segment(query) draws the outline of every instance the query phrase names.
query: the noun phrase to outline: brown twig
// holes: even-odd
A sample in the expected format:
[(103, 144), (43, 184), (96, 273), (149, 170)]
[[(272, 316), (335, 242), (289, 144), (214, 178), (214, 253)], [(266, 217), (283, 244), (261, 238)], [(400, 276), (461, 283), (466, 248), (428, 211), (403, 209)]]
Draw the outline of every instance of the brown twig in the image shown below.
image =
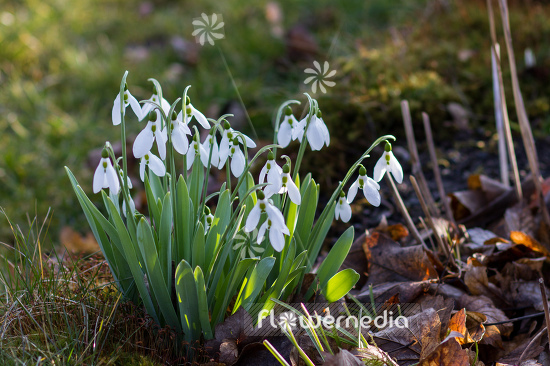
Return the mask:
[(394, 198), (399, 209), (404, 218), (409, 229), (413, 236), (424, 248), (428, 249), (424, 241), (420, 235), (407, 209), (393, 180), (390, 176), (390, 174), (385, 174), (386, 178), (390, 185)]
[(511, 74), (514, 100), (521, 133), (531, 172), (534, 177), (535, 186), (537, 197), (543, 218), (547, 225), (550, 225), (550, 216), (546, 207), (541, 183), (542, 179), (539, 167), (539, 162), (534, 139), (526, 111), (519, 84), (514, 53), (513, 49), (510, 25), (507, 2), (506, 0), (499, 0), (499, 4), (508, 56)]
[(510, 124), (506, 103), (500, 58), (499, 46), (497, 42), (493, 10), (491, 0), (487, 0), (487, 3), (491, 33), (492, 45), (492, 55), (495, 57), (497, 70), (500, 95), (500, 109), (502, 114), (504, 125), (504, 129), (507, 147), (514, 180), (514, 186), (518, 200), (519, 201), (523, 200), (523, 195), (517, 162), (511, 133)]
[(456, 225), (449, 202), (447, 199), (442, 180), (437, 159), (430, 123), (429, 117), (427, 113), (423, 112), (422, 114), (427, 143), (433, 167), (433, 171), (441, 201), (445, 210), (446, 215), (448, 220), (453, 223), (456, 228)]
[(429, 211), (425, 200), (421, 192), (417, 181), (413, 175), (411, 175), (410, 178), (411, 183), (420, 202), (423, 211), (427, 221), (433, 233), (440, 248), (450, 260), (453, 265), (455, 265), (454, 259), (450, 249), (442, 239), (440, 235), (438, 234), (436, 229), (431, 215)]
[(413, 129), (412, 121), (408, 101), (404, 100), (401, 103), (401, 107), (409, 151), (411, 156), (412, 173), (418, 177), (419, 184), (422, 192), (432, 213), (436, 216), (440, 216), (439, 210), (437, 207), (429, 189), (425, 178), (423, 174)]

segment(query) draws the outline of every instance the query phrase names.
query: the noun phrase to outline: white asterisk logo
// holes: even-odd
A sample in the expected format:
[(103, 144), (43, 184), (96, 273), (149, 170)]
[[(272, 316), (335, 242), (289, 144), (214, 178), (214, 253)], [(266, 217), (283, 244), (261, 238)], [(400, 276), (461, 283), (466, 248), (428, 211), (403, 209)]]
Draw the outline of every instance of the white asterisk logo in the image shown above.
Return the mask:
[(283, 327), (287, 324), (292, 328), (296, 327), (297, 323), (297, 317), (293, 312), (289, 311), (287, 312), (281, 313), (279, 317), (279, 326)]
[(213, 14), (209, 17), (203, 12), (199, 18), (194, 18), (193, 22), (194, 28), (192, 35), (196, 37), (196, 41), (202, 45), (204, 45), (206, 40), (210, 45), (214, 45), (214, 40), (217, 40), (225, 38), (223, 31), (224, 25), (223, 19), (221, 14)]
[(255, 228), (252, 232), (248, 233), (241, 231), (235, 235), (234, 240), (235, 245), (233, 246), (233, 250), (240, 250), (239, 254), (241, 259), (250, 258), (254, 259), (260, 257), (265, 250), (262, 246), (257, 244), (258, 230)]
[(312, 92), (316, 93), (318, 86), (322, 93), (326, 93), (325, 85), (328, 87), (333, 87), (335, 84), (335, 82), (327, 80), (325, 80), (332, 77), (336, 74), (336, 70), (329, 70), (330, 68), (328, 61), (324, 62), (323, 69), (318, 61), (314, 61), (315, 69), (311, 68), (308, 68), (303, 71), (307, 74), (315, 74), (312, 76), (310, 76), (305, 79), (304, 84), (308, 84), (313, 81), (312, 86)]

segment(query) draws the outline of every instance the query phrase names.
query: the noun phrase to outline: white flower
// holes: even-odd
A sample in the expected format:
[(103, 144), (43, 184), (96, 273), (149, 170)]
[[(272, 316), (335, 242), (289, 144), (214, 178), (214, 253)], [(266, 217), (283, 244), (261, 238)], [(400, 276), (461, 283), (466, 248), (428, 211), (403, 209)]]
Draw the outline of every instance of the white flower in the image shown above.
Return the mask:
[(189, 146), (189, 142), (187, 136), (192, 134), (187, 124), (177, 118), (175, 112), (173, 112), (170, 124), (171, 137), (171, 141), (174, 148), (180, 154), (184, 155), (188, 152)]
[[(213, 47), (215, 40), (223, 39), (224, 37), (223, 31), (224, 23), (222, 19), (221, 15), (216, 14), (212, 14), (210, 18), (204, 13), (201, 13), (202, 18), (194, 18), (193, 22), (194, 28), (192, 35), (196, 37), (198, 43), (200, 43), (202, 47), (207, 40)], [(220, 22), (218, 22), (218, 17), (220, 18)]]
[(187, 125), (191, 120), (193, 116), (201, 126), (206, 129), (210, 129), (210, 125), (204, 114), (195, 108), (193, 106), (190, 102), (189, 96), (187, 98), (187, 102), (185, 108), (185, 118), (183, 118), (184, 110), (180, 111), (178, 115), (178, 119), (185, 122)]
[(146, 152), (148, 153), (144, 154), (140, 161), (140, 177), (143, 182), (144, 180), (145, 168), (148, 166), (153, 172), (156, 176), (164, 176), (166, 172), (166, 169), (162, 161), (156, 156), (150, 152)]
[[(148, 100), (160, 105), (165, 115), (168, 115), (169, 112), (171, 107), (170, 103), (163, 97), (160, 101), (155, 87), (153, 87), (153, 94)], [(155, 107), (153, 104), (149, 103), (145, 103), (142, 108), (142, 118), (145, 118)]]
[(231, 153), (231, 148), (236, 138), (239, 143), (243, 143), (242, 138), (246, 141), (247, 148), (252, 148), (256, 147), (255, 142), (247, 136), (243, 134), (238, 133), (232, 128), (231, 128), (229, 122), (224, 123), (222, 138), (220, 142), (219, 149), (219, 161), (218, 168), (222, 169)]
[(205, 207), (205, 231), (208, 231), (212, 224), (213, 224), (214, 216), (208, 207)]
[(232, 145), (231, 144), (229, 157), (231, 158), (231, 171), (236, 178), (240, 177), (244, 170), (246, 163), (246, 159), (244, 154), (241, 150), (239, 145), (235, 139)]
[[(294, 116), (290, 107), (287, 107), (283, 121), (279, 126), (279, 130), (277, 134), (277, 141), (283, 148), (288, 146), (291, 140), (294, 140), (298, 137), (293, 137), (295, 131), (298, 126), (298, 122)], [(300, 139), (301, 142), (301, 136)]]
[(311, 116), (311, 120), (308, 127), (307, 122), (308, 116), (301, 120), (298, 124), (292, 135), (293, 139), (298, 138), (301, 143), (303, 137), (304, 131), (307, 125), (307, 130), (306, 135), (311, 148), (313, 151), (320, 150), (324, 145), (329, 146), (330, 142), (330, 135), (327, 127), (322, 118), (320, 110), (316, 115)]
[(188, 171), (192, 166), (194, 162), (196, 155), (199, 155), (202, 163), (205, 167), (208, 167), (208, 163), (209, 153), (205, 149), (202, 144), (199, 143), (199, 137), (198, 133), (196, 133), (191, 144), (190, 145), (186, 156), (187, 166)]
[(267, 161), (260, 173), (258, 183), (261, 184), (266, 182), (266, 176), (267, 178), (268, 188), (269, 186), (272, 193), (267, 195), (269, 198), (273, 193), (278, 193), (282, 186), (282, 178), (283, 170), (275, 161), (273, 152), (269, 152)]
[(136, 158), (141, 158), (152, 149), (154, 141), (156, 140), (160, 158), (163, 160), (166, 158), (166, 148), (167, 134), (166, 129), (162, 129), (160, 113), (157, 109), (149, 113), (149, 120), (145, 128), (139, 133), (134, 142), (133, 149), (133, 153)]
[(281, 183), (281, 188), (277, 191), (273, 190), (276, 188), (272, 185), (268, 185), (265, 190), (266, 197), (270, 197), (272, 194), (277, 193), (282, 194), (287, 193), (292, 202), (297, 205), (301, 204), (301, 197), (300, 192), (296, 185), (293, 181), (290, 175), (290, 168), (288, 164), (285, 164), (282, 169)]
[(215, 135), (215, 129), (210, 131), (210, 132), (203, 142), (202, 145), (207, 154), (210, 154), (210, 150), (212, 150), (211, 161), (211, 166), (213, 166), (217, 167), (219, 163), (219, 149), (217, 141)]
[(342, 191), (338, 200), (335, 209), (335, 218), (340, 220), (344, 222), (348, 222), (350, 220), (352, 212), (351, 207), (348, 201), (345, 197), (345, 193)]
[(117, 174), (108, 156), (107, 150), (105, 148), (102, 153), (102, 157), (95, 171), (93, 179), (93, 192), (97, 193), (103, 188), (109, 188), (111, 192), (118, 193), (120, 188), (119, 180), (118, 179)]
[(360, 166), (359, 175), (358, 179), (352, 184), (349, 190), (348, 195), (348, 201), (352, 202), (356, 195), (359, 188), (362, 189), (365, 197), (370, 204), (376, 207), (380, 206), (381, 199), (379, 191), (380, 187), (376, 181), (371, 178), (366, 176), (366, 169), (362, 166)]
[[(129, 176), (127, 176), (127, 183), (128, 189), (132, 189), (133, 188), (131, 180)], [(120, 181), (123, 181), (123, 169), (119, 167), (118, 172), (119, 170)]]
[[(130, 195), (130, 199), (129, 203), (131, 212), (133, 214), (136, 210), (134, 201)], [(126, 203), (125, 199), (123, 199), (122, 208), (123, 215), (126, 217), (127, 216)]]
[[(127, 85), (125, 85), (123, 97), (124, 101), (123, 114), (125, 115), (126, 106), (130, 105), (135, 114), (138, 118), (139, 121), (143, 118), (142, 109), (138, 102), (136, 98), (132, 96), (127, 87)], [(113, 125), (119, 125), (121, 122), (121, 109), (120, 92), (115, 98), (112, 110), (112, 119)]]
[(312, 86), (312, 92), (316, 93), (318, 86), (322, 92), (326, 93), (325, 85), (328, 87), (333, 87), (336, 82), (325, 80), (335, 75), (336, 71), (334, 70), (330, 70), (329, 64), (326, 60), (324, 63), (324, 67), (322, 69), (318, 61), (314, 61), (315, 69), (308, 68), (303, 71), (308, 74), (313, 74), (315, 75), (306, 78), (303, 84), (307, 84), (313, 81)]
[(257, 197), (258, 199), (255, 205), (249, 214), (245, 226), (245, 232), (250, 232), (254, 230), (258, 224), (262, 213), (267, 213), (267, 218), (266, 223), (259, 228), (258, 239), (261, 243), (260, 236), (262, 239), (266, 229), (269, 229), (270, 233), (270, 241), (275, 250), (280, 252), (284, 247), (284, 237), (282, 234), (290, 235), (289, 231), (284, 221), (284, 218), (281, 212), (270, 202), (268, 200), (263, 191), (257, 191)]
[(393, 176), (397, 183), (402, 183), (403, 177), (403, 171), (401, 166), (393, 154), (391, 144), (388, 142), (386, 142), (385, 150), (384, 153), (378, 161), (375, 166), (373, 175), (373, 179), (377, 181), (381, 180), (386, 171), (391, 172)]

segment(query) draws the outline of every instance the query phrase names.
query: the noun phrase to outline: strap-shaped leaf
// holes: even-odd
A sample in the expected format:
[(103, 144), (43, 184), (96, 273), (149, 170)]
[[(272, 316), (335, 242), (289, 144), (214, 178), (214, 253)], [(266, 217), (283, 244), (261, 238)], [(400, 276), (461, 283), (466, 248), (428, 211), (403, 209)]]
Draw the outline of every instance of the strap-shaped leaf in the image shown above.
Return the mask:
[(234, 314), (241, 305), (247, 312), (256, 298), (264, 287), (265, 286), (265, 282), (275, 263), (275, 257), (266, 257), (261, 260), (253, 269), (250, 274), (243, 283), (241, 293), (240, 293), (234, 306), (233, 312)]
[(361, 276), (354, 270), (349, 268), (339, 272), (329, 279), (325, 287), (321, 288), (322, 292), (325, 297), (329, 302), (333, 302), (337, 301), (347, 294), (355, 285)]
[(318, 191), (317, 186), (313, 180), (310, 181), (302, 195), (302, 200), (299, 209), (295, 235), (297, 234), (302, 243), (306, 246), (309, 241), (318, 202)]
[(163, 275), (168, 288), (171, 289), (173, 276), (172, 269), (172, 228), (173, 216), (171, 195), (169, 191), (165, 196), (161, 214), (160, 225), (158, 235), (159, 239), (158, 242), (160, 266), (163, 272)]
[(197, 267), (205, 268), (205, 232), (203, 224), (199, 222), (193, 241), (192, 262), (193, 267)]
[(201, 327), (204, 334), (206, 340), (214, 338), (213, 337), (212, 329), (210, 325), (209, 315), (205, 283), (203, 275), (201, 268), (197, 266), (195, 269), (194, 274), (196, 284), (197, 294), (198, 310)]
[(191, 249), (191, 243), (193, 236), (195, 216), (193, 214), (193, 209), (187, 185), (181, 174), (178, 179), (176, 190), (177, 191), (176, 200), (176, 215), (177, 221), (174, 222), (174, 228), (176, 232), (177, 241), (175, 244), (175, 257), (174, 259), (178, 264), (182, 259), (190, 257)]
[(183, 329), (184, 337), (187, 342), (191, 342), (200, 338), (201, 326), (199, 318), (199, 304), (197, 296), (197, 289), (195, 279), (192, 268), (187, 261), (182, 260), (176, 268), (175, 283), (176, 293), (180, 311), (181, 328)]

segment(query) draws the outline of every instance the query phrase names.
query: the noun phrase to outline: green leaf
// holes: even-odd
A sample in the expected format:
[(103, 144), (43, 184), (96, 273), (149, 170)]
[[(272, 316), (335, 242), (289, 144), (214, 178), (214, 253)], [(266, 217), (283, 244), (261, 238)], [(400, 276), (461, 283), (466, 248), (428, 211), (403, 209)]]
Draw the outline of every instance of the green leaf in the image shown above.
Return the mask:
[(158, 235), (159, 239), (158, 246), (159, 244), (159, 256), (160, 264), (165, 279), (166, 279), (167, 286), (170, 290), (173, 276), (172, 273), (172, 229), (173, 215), (171, 197), (170, 191), (165, 196), (161, 215), (160, 224)]
[(205, 267), (205, 232), (203, 224), (199, 221), (193, 242), (192, 259), (192, 266), (196, 267), (198, 266), (202, 268)]
[[(147, 201), (147, 205), (149, 210), (150, 216), (156, 225), (158, 225), (160, 221), (161, 211), (157, 202), (157, 197), (152, 188), (151, 182), (149, 179), (149, 174), (145, 174), (145, 182), (144, 182)], [(151, 177), (157, 177), (153, 174), (151, 174)]]
[(195, 218), (193, 211), (192, 203), (189, 196), (189, 192), (184, 178), (180, 175), (177, 183), (176, 192), (177, 192), (176, 199), (176, 212), (177, 222), (174, 222), (174, 228), (176, 231), (176, 237), (178, 241), (175, 244), (174, 260), (178, 263), (185, 258), (190, 258), (191, 254), (191, 246), (195, 224)]
[[(203, 191), (204, 179), (204, 171), (202, 163), (200, 159), (200, 154), (196, 154), (192, 169), (192, 171), (189, 182), (189, 195), (193, 204), (194, 208), (198, 209), (200, 206), (201, 195)], [(200, 216), (201, 213), (194, 212), (195, 217)]]
[(239, 295), (235, 304), (233, 311), (234, 314), (241, 305), (247, 312), (256, 298), (265, 285), (265, 282), (275, 263), (275, 257), (265, 257), (254, 268), (251, 274), (247, 277), (243, 283), (243, 290)]
[(305, 192), (302, 195), (302, 201), (299, 210), (295, 235), (297, 234), (301, 242), (306, 246), (309, 241), (310, 236), (318, 202), (318, 191), (317, 186), (313, 180), (306, 186)]
[(337, 301), (347, 294), (355, 285), (361, 276), (354, 270), (349, 268), (338, 273), (328, 280), (326, 286), (321, 288), (322, 292), (325, 297), (329, 302), (333, 302)]
[(209, 320), (209, 312), (205, 284), (203, 273), (200, 267), (197, 266), (195, 269), (194, 275), (196, 283), (197, 294), (198, 310), (201, 327), (204, 334), (206, 340), (213, 338), (213, 335)]
[(193, 271), (189, 263), (184, 260), (182, 260), (177, 267), (175, 278), (175, 285), (180, 311), (181, 326), (183, 329), (184, 337), (187, 342), (192, 342), (200, 337), (201, 326), (199, 314), (199, 304), (197, 294), (197, 288)]

